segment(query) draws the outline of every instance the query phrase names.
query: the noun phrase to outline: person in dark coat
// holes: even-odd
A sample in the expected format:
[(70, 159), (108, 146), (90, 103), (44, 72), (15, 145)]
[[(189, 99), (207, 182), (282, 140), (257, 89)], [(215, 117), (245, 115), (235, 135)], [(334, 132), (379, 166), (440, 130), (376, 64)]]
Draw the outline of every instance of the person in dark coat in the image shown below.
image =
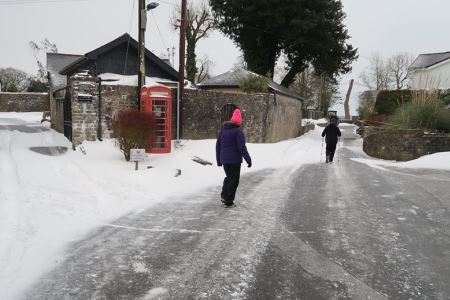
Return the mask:
[(224, 180), (221, 194), (222, 202), (225, 206), (230, 207), (234, 205), (234, 201), (237, 188), (239, 184), (241, 165), (244, 157), (249, 169), (252, 165), (252, 161), (246, 147), (245, 137), (240, 127), (242, 124), (242, 118), (240, 109), (238, 108), (234, 110), (230, 121), (225, 122), (223, 127), (219, 133), (216, 143), (216, 158), (218, 167), (223, 166), (226, 176)]
[(336, 126), (337, 120), (334, 118), (330, 118), (330, 124), (326, 126), (322, 133), (322, 137), (325, 137), (326, 145), (326, 163), (332, 163), (333, 161), (334, 156), (338, 139), (341, 135), (341, 132), (337, 125)]

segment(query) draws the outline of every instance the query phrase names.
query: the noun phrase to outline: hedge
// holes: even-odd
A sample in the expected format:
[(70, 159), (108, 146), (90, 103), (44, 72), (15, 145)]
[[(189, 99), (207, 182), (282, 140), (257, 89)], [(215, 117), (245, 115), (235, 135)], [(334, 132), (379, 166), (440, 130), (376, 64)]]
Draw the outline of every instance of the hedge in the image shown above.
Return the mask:
[[(411, 90), (383, 90), (378, 93), (376, 100), (374, 109), (377, 114), (384, 115), (392, 115), (396, 112), (400, 105), (406, 104), (411, 102)], [(440, 99), (445, 103), (450, 103), (450, 90), (440, 90)]]
[(399, 107), (399, 105), (405, 104), (411, 102), (411, 90), (383, 90), (378, 93), (375, 104), (375, 112), (381, 115), (393, 115)]

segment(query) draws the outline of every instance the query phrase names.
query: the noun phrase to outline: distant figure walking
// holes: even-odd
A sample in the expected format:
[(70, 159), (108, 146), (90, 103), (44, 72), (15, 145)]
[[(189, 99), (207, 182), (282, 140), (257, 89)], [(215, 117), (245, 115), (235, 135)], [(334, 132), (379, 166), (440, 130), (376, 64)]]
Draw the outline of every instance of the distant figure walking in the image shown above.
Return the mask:
[(240, 127), (243, 121), (240, 109), (238, 108), (234, 110), (230, 121), (225, 122), (218, 136), (216, 144), (216, 157), (218, 167), (223, 166), (226, 176), (224, 180), (221, 195), (221, 202), (227, 207), (231, 207), (234, 205), (234, 201), (237, 188), (239, 184), (242, 159), (243, 157), (247, 163), (249, 169), (252, 165), (252, 161), (246, 147), (245, 137)]
[(341, 135), (341, 132), (337, 125), (337, 119), (331, 116), (329, 125), (326, 126), (322, 133), (322, 137), (325, 137), (326, 145), (326, 163), (332, 163), (333, 161), (334, 156), (338, 139)]

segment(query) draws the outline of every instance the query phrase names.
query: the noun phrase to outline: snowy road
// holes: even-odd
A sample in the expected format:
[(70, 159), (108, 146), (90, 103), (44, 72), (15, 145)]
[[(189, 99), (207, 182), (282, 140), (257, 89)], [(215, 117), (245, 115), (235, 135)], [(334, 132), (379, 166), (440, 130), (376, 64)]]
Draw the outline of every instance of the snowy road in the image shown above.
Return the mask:
[(276, 169), (256, 172), (242, 177), (236, 208), (224, 209), (219, 204), (219, 187), (211, 188), (183, 199), (175, 198), (145, 211), (130, 214), (99, 228), (84, 239), (69, 245), (70, 252), (59, 266), (41, 278), (24, 298), (29, 299), (352, 299), (448, 299), (450, 295), (450, 221), (448, 189), (450, 174), (445, 172), (373, 168), (350, 159), (361, 155), (353, 150), (358, 145), (349, 129), (343, 138), (345, 148), (341, 148), (340, 163), (332, 165), (318, 164), (307, 165), (297, 169)]

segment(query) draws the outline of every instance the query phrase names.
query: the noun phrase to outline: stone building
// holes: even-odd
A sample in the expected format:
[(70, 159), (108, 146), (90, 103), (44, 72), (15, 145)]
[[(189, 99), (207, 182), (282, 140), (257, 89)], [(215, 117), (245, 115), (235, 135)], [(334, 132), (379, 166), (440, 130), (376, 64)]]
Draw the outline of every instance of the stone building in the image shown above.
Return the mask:
[[(50, 101), (52, 128), (62, 133), (77, 146), (84, 140), (95, 140), (96, 138), (109, 137), (110, 131), (110, 121), (117, 112), (132, 108), (137, 108), (138, 98), (136, 88), (137, 84), (138, 58), (138, 42), (128, 35), (124, 34), (118, 38), (98, 48), (83, 55), (55, 54), (47, 54), (48, 61), (47, 65), (51, 96)], [(146, 48), (145, 54), (146, 62), (146, 74), (147, 80), (174, 88), (177, 86), (178, 72), (167, 62), (159, 58)]]

